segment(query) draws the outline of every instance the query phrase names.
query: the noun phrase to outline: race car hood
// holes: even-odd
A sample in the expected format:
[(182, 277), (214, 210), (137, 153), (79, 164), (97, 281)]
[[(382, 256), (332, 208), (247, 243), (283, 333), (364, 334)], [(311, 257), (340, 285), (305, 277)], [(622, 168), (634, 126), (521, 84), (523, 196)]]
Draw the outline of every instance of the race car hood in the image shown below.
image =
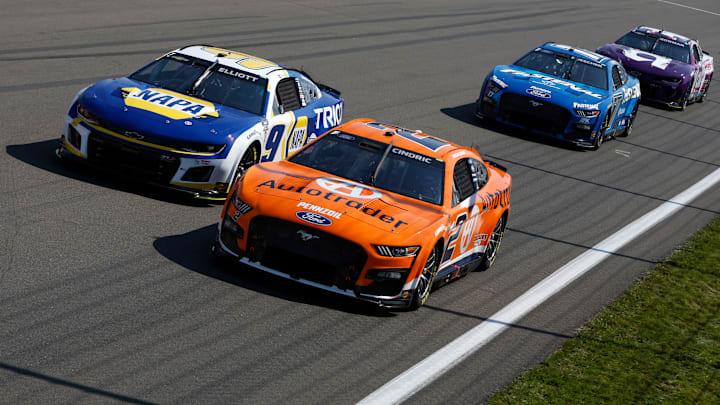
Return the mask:
[(594, 105), (606, 99), (610, 94), (606, 91), (580, 83), (562, 79), (513, 65), (509, 66), (501, 65), (494, 68), (492, 74), (492, 80), (501, 82), (495, 84), (505, 89), (515, 93), (533, 97), (539, 100), (546, 100), (560, 106), (571, 109), (577, 104)]
[(614, 44), (607, 44), (597, 50), (597, 52), (604, 55), (620, 61), (629, 73), (638, 72), (642, 74), (649, 74), (661, 77), (676, 78), (689, 80), (693, 70), (691, 65), (658, 55), (653, 54), (625, 46), (612, 43)]
[[(243, 111), (211, 103), (194, 97), (155, 87), (149, 84), (125, 78), (103, 80), (90, 87), (79, 97), (78, 102), (99, 118), (102, 126), (110, 130), (134, 132), (147, 136), (199, 143), (216, 144), (230, 144), (245, 131), (263, 120), (263, 117)], [(74, 106), (70, 113), (75, 115)]]
[(322, 230), (346, 238), (350, 235), (361, 235), (364, 240), (372, 240), (378, 243), (397, 244), (409, 240), (417, 233), (433, 230), (433, 224), (439, 222), (446, 224), (447, 220), (439, 207), (434, 208), (427, 204), (389, 192), (343, 179), (286, 161), (258, 164), (245, 173), (238, 197), (256, 210), (258, 215), (266, 215), (311, 226), (315, 225)]

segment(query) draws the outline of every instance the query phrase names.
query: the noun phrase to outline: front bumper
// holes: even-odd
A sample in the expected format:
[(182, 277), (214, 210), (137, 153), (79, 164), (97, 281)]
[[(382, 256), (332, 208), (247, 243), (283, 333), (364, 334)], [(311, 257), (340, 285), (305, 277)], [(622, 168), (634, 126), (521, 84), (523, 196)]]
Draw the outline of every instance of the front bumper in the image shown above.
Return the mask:
[(660, 103), (673, 107), (679, 107), (682, 103), (682, 99), (690, 84), (684, 85), (680, 82), (670, 81), (658, 76), (632, 71), (628, 72), (639, 79), (641, 87), (641, 97), (644, 101), (648, 101)]
[(547, 102), (534, 108), (530, 108), (528, 103), (535, 101), (531, 98), (510, 93), (502, 93), (499, 101), (494, 97), (481, 96), (476, 102), (476, 116), (480, 119), (490, 119), (506, 125), (522, 129), (538, 134), (569, 142), (581, 147), (593, 147), (597, 133), (599, 122), (598, 118), (594, 117), (590, 119), (575, 116), (565, 108)]
[(179, 191), (200, 199), (215, 200), (224, 200), (227, 195), (232, 166), (228, 160), (207, 154), (197, 156), (190, 154), (181, 154), (125, 140), (123, 136), (104, 129), (89, 125), (81, 119), (67, 116), (56, 153), (60, 157), (71, 157), (104, 171), (120, 175), (131, 180)]
[[(377, 268), (378, 258), (369, 258), (365, 249), (349, 241), (336, 237), (313, 228), (272, 218), (267, 225), (273, 234), (260, 234), (259, 227), (251, 222), (247, 229), (234, 221), (229, 215), (225, 215), (223, 220), (218, 225), (218, 233), (213, 251), (219, 251), (226, 255), (234, 257), (237, 262), (261, 271), (280, 277), (337, 294), (376, 304), (381, 307), (400, 309), (409, 307), (412, 300), (413, 290), (410, 283), (403, 281), (388, 284), (386, 280), (369, 280), (364, 277), (370, 267)], [(317, 240), (311, 239), (297, 244), (290, 236), (303, 233), (320, 236)], [(385, 259), (388, 269), (397, 266), (398, 259)], [(406, 266), (409, 273), (415, 263), (414, 258), (406, 260)], [(246, 244), (241, 246), (242, 240), (247, 239)], [(254, 217), (262, 220), (269, 217)]]

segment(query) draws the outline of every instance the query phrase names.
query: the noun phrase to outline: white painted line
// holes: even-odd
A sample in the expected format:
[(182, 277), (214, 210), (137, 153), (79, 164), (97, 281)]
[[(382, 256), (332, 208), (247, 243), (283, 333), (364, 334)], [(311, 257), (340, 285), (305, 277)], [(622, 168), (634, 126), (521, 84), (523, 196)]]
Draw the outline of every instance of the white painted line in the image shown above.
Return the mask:
[(657, 1), (681, 7), (687, 8), (693, 10), (698, 11), (717, 16), (720, 16), (720, 13), (717, 13), (697, 8), (681, 4), (668, 1), (664, 0), (657, 0)]
[(397, 404), (405, 400), (449, 370), (502, 332), (558, 292), (618, 250), (654, 226), (681, 209), (720, 181), (720, 169), (717, 169), (697, 183), (621, 229), (557, 270), (482, 323), (462, 335), (381, 387), (358, 403), (363, 405), (376, 404)]
[(618, 149), (616, 149), (615, 152), (617, 154), (619, 154), (627, 158), (629, 158), (631, 154), (631, 152), (630, 151), (626, 151)]

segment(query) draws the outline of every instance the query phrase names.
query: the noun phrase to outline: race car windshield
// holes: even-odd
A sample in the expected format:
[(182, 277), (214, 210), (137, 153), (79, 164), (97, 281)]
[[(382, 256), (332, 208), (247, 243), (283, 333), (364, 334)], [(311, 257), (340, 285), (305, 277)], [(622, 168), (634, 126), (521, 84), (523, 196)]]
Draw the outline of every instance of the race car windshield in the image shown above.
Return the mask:
[(193, 95), (206, 100), (259, 115), (264, 114), (267, 84), (268, 80), (243, 71), (236, 70), (222, 65), (216, 65), (209, 73), (206, 77), (202, 79), (193, 92)]
[(616, 41), (617, 44), (626, 46), (647, 52), (651, 51), (657, 39), (657, 36), (649, 36), (641, 33), (633, 32), (629, 32), (622, 37)]
[(690, 47), (676, 42), (670, 41), (659, 40), (654, 46), (653, 53), (658, 55), (667, 57), (680, 62), (686, 63), (690, 63)]
[(597, 63), (578, 59), (569, 55), (555, 52), (540, 48), (520, 58), (514, 65), (521, 67), (538, 71), (556, 77), (570, 80), (602, 89), (607, 90), (608, 86), (607, 73), (605, 68)]
[(635, 32), (629, 32), (619, 39), (616, 43), (647, 52), (663, 56), (685, 63), (690, 63), (690, 49), (687, 45), (666, 39)]
[(212, 63), (199, 59), (177, 54), (171, 54), (157, 60), (142, 68), (128, 77), (131, 79), (141, 81), (159, 87), (181, 93), (187, 93), (192, 87), (195, 82)]
[(606, 90), (608, 89), (608, 81), (607, 70), (603, 67), (583, 59), (577, 59), (570, 71), (568, 79), (591, 86)]
[(291, 157), (289, 161), (337, 176), (416, 199), (438, 205), (442, 205), (444, 170), (445, 163), (436, 159), (400, 148), (392, 146), (374, 180), (373, 175), (389, 144), (341, 132), (336, 131), (321, 138)]

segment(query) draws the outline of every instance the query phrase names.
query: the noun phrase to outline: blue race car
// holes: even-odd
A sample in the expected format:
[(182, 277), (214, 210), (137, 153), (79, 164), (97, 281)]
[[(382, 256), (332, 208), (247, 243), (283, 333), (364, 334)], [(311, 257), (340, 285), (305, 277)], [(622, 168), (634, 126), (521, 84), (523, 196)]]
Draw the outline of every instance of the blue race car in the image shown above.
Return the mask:
[(569, 141), (579, 146), (597, 149), (606, 138), (629, 135), (636, 115), (640, 96), (640, 84), (636, 78), (628, 75), (621, 64), (614, 60), (587, 50), (549, 42), (535, 48), (510, 65), (496, 66), (485, 79), (477, 104), (476, 116), (481, 119), (490, 119), (541, 134)]
[(204, 45), (193, 45), (169, 52), (127, 77), (103, 80), (80, 91), (72, 102), (62, 130), (61, 141), (56, 153), (60, 157), (71, 156), (100, 167), (120, 172), (135, 179), (187, 192), (198, 198), (223, 200), (234, 179), (250, 166), (261, 161), (283, 160), (313, 139), (342, 122), (343, 100), (337, 90), (315, 82), (304, 72), (284, 68), (275, 63), (246, 54)]

